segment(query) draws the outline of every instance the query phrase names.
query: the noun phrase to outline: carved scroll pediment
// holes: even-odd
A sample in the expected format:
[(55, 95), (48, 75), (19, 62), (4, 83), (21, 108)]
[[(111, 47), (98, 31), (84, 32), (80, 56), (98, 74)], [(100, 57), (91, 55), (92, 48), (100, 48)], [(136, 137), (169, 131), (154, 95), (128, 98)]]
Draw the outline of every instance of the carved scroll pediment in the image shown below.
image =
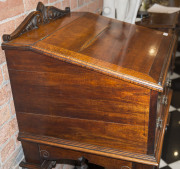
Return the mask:
[(55, 7), (51, 6), (49, 6), (45, 7), (42, 2), (39, 2), (37, 6), (37, 9), (36, 10), (42, 13), (43, 19), (43, 23), (47, 23), (51, 21), (52, 20), (58, 19), (59, 18), (69, 13), (70, 13), (70, 8), (68, 7), (65, 8), (65, 10), (61, 10)]
[(36, 29), (40, 26), (39, 25), (48, 23), (61, 17), (69, 13), (70, 13), (70, 8), (68, 7), (65, 8), (65, 10), (61, 10), (55, 7), (51, 6), (43, 6), (45, 5), (41, 2), (39, 2), (37, 6), (37, 7), (36, 11), (30, 13), (19, 26), (12, 34), (7, 34), (3, 35), (3, 41), (10, 41), (20, 36), (25, 33), (34, 29)]

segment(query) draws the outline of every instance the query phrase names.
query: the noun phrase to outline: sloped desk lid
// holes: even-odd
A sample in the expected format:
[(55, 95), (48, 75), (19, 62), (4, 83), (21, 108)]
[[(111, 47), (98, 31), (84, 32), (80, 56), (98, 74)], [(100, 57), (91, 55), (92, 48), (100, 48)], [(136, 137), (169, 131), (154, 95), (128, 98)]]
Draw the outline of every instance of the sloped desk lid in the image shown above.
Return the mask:
[(38, 28), (27, 32), (9, 41), (4, 41), (1, 47), (5, 50), (11, 49), (28, 50), (33, 50), (31, 51), (42, 53), (54, 58), (75, 64), (118, 78), (155, 90), (162, 92), (165, 78), (171, 57), (174, 40), (172, 35), (130, 24), (118, 21), (94, 14), (90, 13), (71, 12), (59, 18), (48, 23), (39, 25)]

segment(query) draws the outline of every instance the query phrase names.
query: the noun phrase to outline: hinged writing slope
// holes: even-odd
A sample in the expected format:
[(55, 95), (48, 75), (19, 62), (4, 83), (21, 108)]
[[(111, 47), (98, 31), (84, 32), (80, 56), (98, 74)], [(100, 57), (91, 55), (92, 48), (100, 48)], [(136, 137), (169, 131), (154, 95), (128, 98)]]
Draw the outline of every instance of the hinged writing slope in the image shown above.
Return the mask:
[(71, 14), (46, 25), (40, 25), (36, 31), (34, 30), (8, 43), (2, 44), (5, 46), (14, 46), (18, 47), (29, 46), (32, 50), (46, 53), (56, 58), (66, 60), (66, 61), (88, 67), (119, 78), (151, 88), (155, 90), (162, 91), (162, 87), (164, 82), (164, 72), (166, 75), (168, 64), (164, 67), (162, 62), (166, 63), (170, 62), (171, 48), (173, 44), (173, 39), (171, 35), (166, 36), (161, 32), (156, 31), (114, 20), (93, 14), (87, 13), (75, 14), (77, 13), (71, 13)]

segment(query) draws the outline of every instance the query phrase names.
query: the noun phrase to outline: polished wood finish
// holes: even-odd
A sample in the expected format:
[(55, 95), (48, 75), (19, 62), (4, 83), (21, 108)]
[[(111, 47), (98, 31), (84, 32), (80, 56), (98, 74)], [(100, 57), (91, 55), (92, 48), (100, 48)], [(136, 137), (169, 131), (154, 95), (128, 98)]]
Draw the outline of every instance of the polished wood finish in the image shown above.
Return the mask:
[[(128, 24), (90, 13), (80, 13), (72, 12), (39, 25), (38, 29), (33, 29), (21, 34), (2, 43), (2, 47), (5, 51), (12, 88), (19, 128), (19, 139), (22, 143), (25, 155), (26, 163), (20, 164), (30, 168), (34, 165), (42, 168), (44, 161), (51, 161), (62, 162), (62, 159), (76, 160), (82, 156), (88, 160), (89, 164), (83, 162), (84, 168), (94, 163), (93, 169), (97, 165), (111, 169), (134, 168), (151, 169), (158, 167), (164, 133), (164, 129), (166, 124), (169, 105), (171, 97), (171, 93), (166, 85), (168, 80), (171, 58), (175, 44), (175, 36), (170, 34), (167, 36), (162, 32), (145, 28), (135, 25)], [(15, 32), (21, 32), (28, 21), (32, 20), (30, 14)], [(51, 163), (47, 163), (46, 168), (52, 168)]]
[(156, 91), (151, 91), (150, 96), (151, 97), (149, 107), (150, 105), (149, 116), (149, 126), (148, 126), (149, 128), (148, 135), (147, 154), (152, 155), (154, 155), (155, 152), (154, 149), (155, 144), (154, 143), (155, 138), (156, 122), (154, 119), (156, 119), (157, 114), (153, 112), (156, 112), (157, 108), (158, 96), (158, 92)]
[[(150, 13), (149, 12), (148, 17), (144, 18), (143, 17), (141, 21), (136, 22), (136, 26), (137, 25), (153, 29), (168, 33), (172, 34), (177, 38), (174, 38), (175, 43), (174, 47), (174, 51), (172, 55), (173, 55), (171, 61), (171, 73), (172, 73), (175, 67), (174, 65), (175, 61), (175, 56), (177, 48), (178, 36), (179, 30), (180, 16), (179, 12), (175, 12), (177, 13), (168, 14), (162, 13)], [(180, 6), (180, 2), (177, 0), (169, 0), (168, 6), (177, 7), (179, 7)]]
[[(23, 51), (17, 51), (13, 50), (11, 51), (7, 51), (8, 55), (12, 55), (17, 53), (18, 57), (7, 57), (7, 62), (8, 62), (11, 81), (16, 85), (13, 91), (17, 106), (16, 109), (17, 112), (25, 112), (48, 115), (50, 108), (54, 116), (60, 115), (64, 117), (69, 117), (93, 120), (103, 120), (108, 122), (112, 122), (144, 126), (144, 123), (148, 125), (149, 99), (145, 96), (150, 96), (150, 93), (148, 89), (123, 81), (122, 80), (120, 85), (118, 79), (106, 76), (102, 76), (102, 74), (74, 65), (73, 65), (41, 55), (31, 52), (27, 56), (27, 52)], [(49, 88), (51, 88), (52, 95), (49, 95)], [(131, 115), (131, 119), (127, 118), (127, 114)], [(29, 63), (24, 66), (23, 62)], [(73, 92), (75, 99), (71, 96)], [(26, 92), (31, 88), (30, 93)], [(77, 88), (82, 88), (78, 92)], [(16, 70), (25, 70), (23, 71), (13, 71)], [(24, 61), (20, 63), (21, 58)], [(31, 94), (35, 96), (32, 99)], [(52, 78), (48, 78), (49, 74)], [(88, 103), (90, 99), (92, 103)], [(126, 99), (126, 107), (124, 104)], [(59, 111), (63, 108), (63, 112)], [(121, 114), (117, 113), (121, 110)], [(91, 88), (91, 91), (86, 90)], [(113, 113), (111, 112), (113, 107)], [(101, 98), (103, 94), (103, 99)], [(29, 106), (27, 106), (29, 102)]]
[[(80, 13), (78, 19), (76, 14), (71, 13), (70, 15), (66, 15), (63, 19), (59, 19), (56, 23), (59, 22), (57, 30), (56, 24), (53, 34), (51, 26), (55, 23), (43, 25), (43, 29), (46, 31), (46, 35), (42, 32), (41, 27), (21, 36), (21, 37), (6, 43), (2, 44), (3, 49), (7, 49), (18, 48), (23, 50), (27, 49), (34, 51), (34, 52), (45, 53), (50, 56), (60, 60), (65, 61), (94, 70), (95, 69), (98, 71), (123, 80), (153, 89), (153, 90), (162, 91), (163, 81), (165, 77), (161, 73), (165, 71), (156, 67), (163, 61), (166, 62), (171, 49), (171, 45), (175, 38), (170, 35), (164, 36), (162, 32), (149, 30), (135, 25), (125, 24), (123, 22), (113, 21), (107, 18), (93, 14), (85, 13), (84, 14)], [(66, 25), (60, 23), (67, 18)], [(168, 66), (165, 62), (163, 65)], [(122, 31), (118, 30), (122, 27)], [(115, 36), (119, 38), (114, 38)]]
[(158, 164), (154, 156), (147, 155), (138, 153), (133, 153), (125, 151), (121, 151), (116, 149), (108, 148), (100, 146), (90, 145), (92, 144), (86, 144), (84, 143), (82, 144), (78, 142), (66, 140), (58, 138), (46, 136), (35, 135), (24, 133), (20, 133), (19, 136), (19, 140), (26, 142), (34, 143), (45, 144), (43, 145), (53, 146), (61, 148), (67, 149), (84, 152), (92, 154), (96, 154), (102, 156), (108, 157), (110, 158), (124, 160), (133, 162), (137, 162), (145, 164), (157, 166)]

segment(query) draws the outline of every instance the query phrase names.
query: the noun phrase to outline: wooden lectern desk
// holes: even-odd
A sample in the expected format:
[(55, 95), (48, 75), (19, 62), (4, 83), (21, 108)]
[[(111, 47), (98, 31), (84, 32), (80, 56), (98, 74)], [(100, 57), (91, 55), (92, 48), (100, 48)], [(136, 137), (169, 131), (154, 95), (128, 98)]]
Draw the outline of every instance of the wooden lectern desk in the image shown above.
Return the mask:
[(61, 10), (54, 7), (46, 7), (41, 3), (39, 3), (36, 11), (30, 13), (18, 28), (11, 35), (3, 35), (2, 49), (5, 50), (12, 89), (19, 128), (19, 139), (22, 143), (26, 161), (20, 164), (22, 167), (32, 169), (50, 169), (59, 163), (75, 164), (78, 169), (87, 169), (103, 167), (107, 169), (157, 169), (159, 164), (164, 135), (172, 92), (169, 88), (170, 85), (169, 76), (171, 58), (176, 39), (173, 35), (135, 25), (128, 24), (91, 13), (85, 12), (70, 12), (70, 9)]

